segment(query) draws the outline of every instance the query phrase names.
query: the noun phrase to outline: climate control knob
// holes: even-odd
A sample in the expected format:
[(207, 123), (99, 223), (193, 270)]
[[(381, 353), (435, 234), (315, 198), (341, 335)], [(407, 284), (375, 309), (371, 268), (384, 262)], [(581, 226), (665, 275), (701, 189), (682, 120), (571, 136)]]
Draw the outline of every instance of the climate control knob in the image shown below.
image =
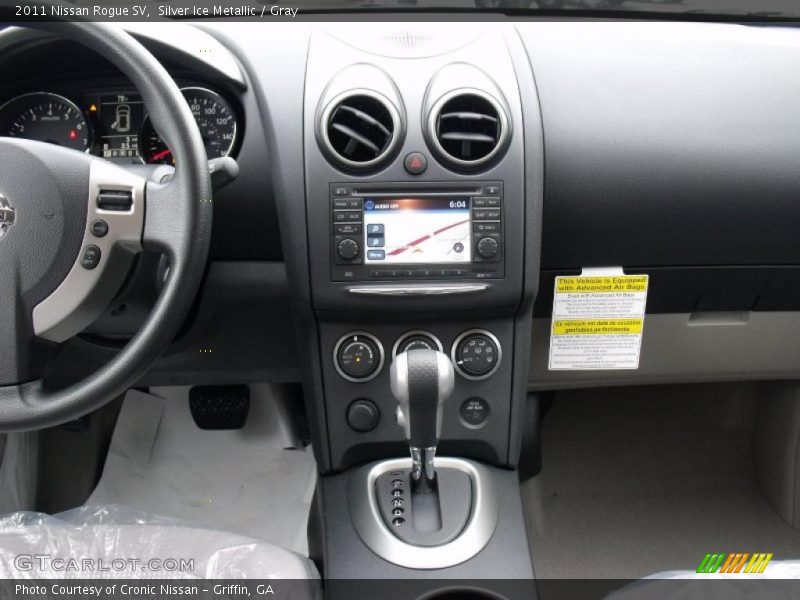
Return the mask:
[(351, 260), (357, 257), (359, 252), (359, 245), (355, 240), (348, 238), (340, 241), (337, 247), (337, 252), (340, 257), (345, 260)]
[(484, 379), (492, 375), (499, 365), (501, 358), (501, 349), (498, 339), (492, 334), (484, 330), (472, 330), (463, 333), (456, 340), (453, 346), (451, 358), (457, 371), (463, 376), (469, 379)]
[(341, 338), (337, 344), (334, 353), (334, 360), (337, 370), (341, 376), (350, 381), (357, 382), (368, 381), (377, 375), (384, 362), (383, 348), (378, 340), (369, 334), (363, 333), (353, 333)]
[(477, 253), (484, 258), (492, 258), (496, 256), (499, 249), (499, 245), (496, 239), (488, 237), (484, 237), (477, 242)]

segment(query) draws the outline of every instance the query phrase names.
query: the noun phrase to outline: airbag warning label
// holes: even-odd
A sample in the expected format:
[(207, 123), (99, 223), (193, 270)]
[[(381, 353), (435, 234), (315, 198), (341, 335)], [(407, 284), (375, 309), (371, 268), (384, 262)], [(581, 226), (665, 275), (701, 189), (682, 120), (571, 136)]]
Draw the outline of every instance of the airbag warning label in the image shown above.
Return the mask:
[(549, 362), (549, 370), (609, 370), (638, 368), (648, 286), (648, 275), (624, 275), (620, 270), (618, 274), (599, 274), (557, 277), (555, 284)]

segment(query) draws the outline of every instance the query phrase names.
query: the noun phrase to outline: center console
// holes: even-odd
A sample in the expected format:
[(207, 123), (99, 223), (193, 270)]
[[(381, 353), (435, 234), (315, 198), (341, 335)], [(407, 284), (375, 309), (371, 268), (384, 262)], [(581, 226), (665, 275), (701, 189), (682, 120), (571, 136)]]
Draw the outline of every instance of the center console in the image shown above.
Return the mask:
[[(435, 579), (533, 579), (516, 474), (527, 388), (532, 303), (537, 286), (542, 184), (542, 133), (538, 106), (521, 106), (520, 97), (536, 98), (527, 58), (513, 29), (492, 25), (464, 26), (463, 37), (442, 39), (433, 26), (414, 25), (400, 32), (340, 26), (317, 30), (311, 35), (304, 93), (304, 140), (305, 204), (287, 209), (292, 218), (281, 222), (304, 237), (307, 246), (291, 258), (310, 305), (296, 309), (306, 339), (308, 362), (305, 390), (321, 478), (310, 528), (312, 551), (326, 579), (374, 578)], [(486, 597), (504, 598), (489, 586)]]

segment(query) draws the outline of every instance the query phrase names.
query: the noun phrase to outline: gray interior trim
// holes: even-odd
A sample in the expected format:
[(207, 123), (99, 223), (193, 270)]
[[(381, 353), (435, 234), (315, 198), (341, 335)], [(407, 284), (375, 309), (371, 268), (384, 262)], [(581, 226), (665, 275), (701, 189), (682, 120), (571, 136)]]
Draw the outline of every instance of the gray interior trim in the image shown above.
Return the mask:
[(641, 384), (800, 378), (800, 312), (738, 312), (734, 313), (716, 313), (712, 316), (696, 313), (647, 315), (644, 324), (640, 362), (638, 370), (589, 372), (583, 371), (551, 371), (547, 369), (551, 319), (534, 319), (529, 390), (539, 390)]

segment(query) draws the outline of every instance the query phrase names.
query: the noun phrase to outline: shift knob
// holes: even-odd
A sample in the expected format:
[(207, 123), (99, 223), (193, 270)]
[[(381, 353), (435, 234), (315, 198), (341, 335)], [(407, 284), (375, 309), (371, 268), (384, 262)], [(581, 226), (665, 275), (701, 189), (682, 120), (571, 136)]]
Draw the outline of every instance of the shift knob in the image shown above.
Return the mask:
[(441, 432), (443, 408), (445, 402), (453, 392), (454, 384), (454, 372), (452, 364), (447, 356), (438, 351), (423, 349), (416, 349), (399, 354), (392, 363), (390, 373), (390, 383), (392, 392), (398, 402), (397, 416), (398, 422), (404, 429), (406, 438), (410, 447), (414, 466), (413, 476), (418, 479), (423, 471), (428, 481), (434, 480), (433, 459)]

